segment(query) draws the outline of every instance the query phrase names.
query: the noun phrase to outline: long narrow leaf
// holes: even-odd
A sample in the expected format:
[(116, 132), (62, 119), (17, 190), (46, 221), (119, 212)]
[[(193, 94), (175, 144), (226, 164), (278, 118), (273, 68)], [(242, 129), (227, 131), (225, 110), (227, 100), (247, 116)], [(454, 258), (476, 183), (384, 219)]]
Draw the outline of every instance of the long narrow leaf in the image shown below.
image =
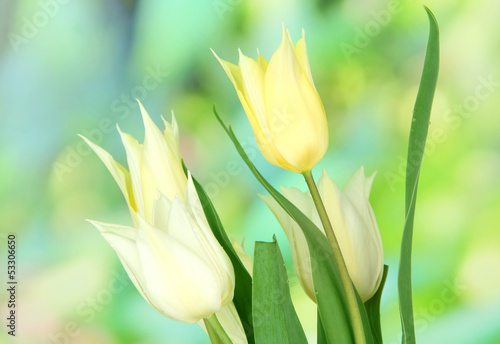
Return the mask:
[(273, 242), (269, 243), (263, 242), (256, 242), (254, 258), (253, 311), (255, 335), (256, 344), (307, 344), (307, 340), (291, 300), (287, 275), (283, 259), (278, 245), (274, 237)]
[(323, 326), (320, 315), (319, 311), (318, 309), (317, 316), (317, 344), (326, 344), (328, 343)]
[(384, 266), (383, 275), (379, 287), (376, 293), (365, 303), (365, 307), (367, 312), (374, 339), (375, 344), (382, 344), (383, 342), (380, 317), (380, 306), (382, 294), (387, 276), (388, 272), (388, 266), (386, 265)]
[(214, 235), (217, 239), (228, 255), (234, 268), (235, 274), (235, 289), (233, 302), (243, 325), (249, 344), (255, 343), (252, 316), (252, 278), (239, 258), (234, 248), (223, 227), (219, 217), (211, 201), (203, 188), (193, 176), (193, 181), (204, 211), (205, 215)]
[[(352, 328), (344, 292), (337, 267), (330, 247), (325, 236), (312, 221), (287, 199), (273, 187), (267, 181), (255, 167), (246, 154), (230, 127), (227, 128), (214, 108), (214, 112), (217, 118), (229, 136), (238, 152), (253, 174), (276, 201), (297, 223), (304, 233), (306, 238), (311, 256), (311, 264), (314, 284), (319, 312), (328, 343), (341, 343), (345, 344), (354, 343)], [(368, 319), (364, 305), (358, 295), (358, 304), (363, 322), (367, 344), (374, 343)]]
[(406, 195), (405, 204), (406, 216), (402, 242), (398, 278), (399, 302), (402, 327), (402, 343), (407, 344), (416, 343), (412, 301), (411, 270), (411, 260), (414, 217), (419, 175), (428, 131), (429, 121), (437, 80), (439, 65), (439, 31), (436, 19), (429, 9), (425, 8), (427, 12), (430, 24), (430, 31), (423, 71), (414, 109), (409, 140), (406, 176)]

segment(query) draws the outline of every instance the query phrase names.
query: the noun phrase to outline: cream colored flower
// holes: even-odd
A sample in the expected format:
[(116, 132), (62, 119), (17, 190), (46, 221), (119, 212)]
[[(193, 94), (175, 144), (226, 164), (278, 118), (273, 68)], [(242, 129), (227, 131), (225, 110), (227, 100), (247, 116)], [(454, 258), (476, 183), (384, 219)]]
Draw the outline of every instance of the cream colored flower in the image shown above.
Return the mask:
[[(375, 174), (366, 179), (363, 167), (361, 167), (348, 181), (343, 191), (327, 174), (325, 170), (319, 180), (318, 188), (332, 225), (350, 276), (362, 300), (366, 301), (372, 297), (378, 288), (382, 277), (383, 269), (383, 250), (381, 238), (373, 211), (369, 201), (369, 194)], [(271, 196), (261, 196), (277, 218), (284, 230), (290, 243), (296, 272), (305, 291), (312, 300), (316, 301), (312, 277), (309, 249), (304, 235), (299, 227)], [(323, 231), (321, 222), (309, 192), (304, 193), (297, 189), (282, 187), (282, 193)]]
[(145, 299), (162, 314), (174, 320), (190, 323), (195, 323), (221, 310), (225, 306), (230, 304), (233, 298), (235, 279), (232, 265), (227, 255), (214, 236), (208, 224), (190, 174), (186, 177), (182, 168), (178, 140), (178, 130), (174, 118), (171, 124), (164, 121), (166, 128), (163, 134), (158, 128), (139, 102), (145, 127), (145, 135), (144, 144), (139, 144), (131, 135), (120, 132), (126, 151), (129, 171), (115, 161), (110, 154), (84, 137), (109, 170), (125, 196), (134, 222), (134, 227), (91, 221), (116, 252), (133, 283)]
[(236, 89), (237, 94), (251, 124), (258, 145), (265, 158), (272, 164), (297, 172), (309, 171), (324, 155), (328, 146), (328, 131), (325, 112), (320, 98), (313, 81), (307, 54), (304, 33), (295, 46), (294, 45), (287, 30), (283, 26), (283, 38), (280, 46), (271, 58), (269, 64), (259, 53), (256, 61), (246, 56), (240, 50), (238, 66), (221, 59), (213, 52), (220, 63)]

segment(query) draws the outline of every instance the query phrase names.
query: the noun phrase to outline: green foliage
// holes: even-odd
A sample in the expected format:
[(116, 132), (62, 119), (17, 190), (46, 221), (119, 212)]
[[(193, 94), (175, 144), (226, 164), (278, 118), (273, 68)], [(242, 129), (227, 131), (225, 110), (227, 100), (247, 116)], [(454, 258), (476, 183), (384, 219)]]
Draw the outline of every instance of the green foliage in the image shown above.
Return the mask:
[(427, 137), (430, 116), (435, 89), (437, 81), (439, 66), (439, 31), (436, 19), (430, 10), (426, 8), (430, 24), (430, 30), (426, 54), (423, 71), (414, 109), (409, 140), (406, 174), (406, 201), (405, 206), (406, 216), (401, 247), (398, 281), (400, 312), (402, 327), (402, 344), (412, 344), (416, 342), (414, 324), (412, 298), (411, 265), (412, 242), (414, 217), (419, 176)]
[(389, 267), (385, 264), (382, 278), (378, 289), (376, 293), (370, 299), (366, 301), (365, 306), (368, 316), (370, 323), (370, 325), (374, 339), (374, 344), (382, 344), (383, 342), (380, 317), (380, 306), (382, 294), (386, 280), (388, 272)]
[(307, 340), (292, 303), (289, 288), (288, 280), (284, 262), (278, 245), (274, 237), (272, 243), (260, 242), (256, 242), (255, 249), (253, 295), (253, 314), (256, 344), (307, 344)]

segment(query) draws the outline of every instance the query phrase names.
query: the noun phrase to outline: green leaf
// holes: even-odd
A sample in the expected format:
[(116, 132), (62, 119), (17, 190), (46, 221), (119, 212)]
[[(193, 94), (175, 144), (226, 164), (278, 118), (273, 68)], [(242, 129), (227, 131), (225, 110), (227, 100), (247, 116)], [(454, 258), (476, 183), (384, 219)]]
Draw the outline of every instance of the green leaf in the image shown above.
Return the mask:
[(439, 31), (436, 19), (430, 10), (425, 6), (430, 24), (430, 31), (422, 76), (414, 108), (409, 141), (406, 175), (406, 193), (405, 206), (406, 216), (402, 241), (398, 278), (399, 299), (402, 328), (402, 343), (407, 344), (416, 343), (414, 324), (412, 300), (411, 273), (411, 261), (413, 226), (418, 183), (427, 135), (432, 104), (438, 75), (439, 63)]
[(220, 338), (210, 322), (209, 322), (205, 319), (204, 318), (204, 322), (207, 332), (208, 336), (209, 336), (211, 344), (223, 344)]
[(317, 316), (317, 344), (326, 344), (328, 343), (322, 323), (320, 315), (318, 309)]
[(294, 308), (291, 300), (287, 276), (284, 262), (278, 245), (274, 236), (272, 243), (260, 242), (255, 242), (254, 263), (253, 301), (255, 338), (257, 344), (307, 344), (307, 340)]
[(367, 312), (374, 339), (374, 344), (382, 344), (383, 341), (380, 318), (380, 305), (382, 294), (387, 276), (389, 267), (386, 265), (384, 265), (383, 275), (378, 289), (374, 295), (365, 303), (365, 307)]
[[(229, 136), (238, 152), (253, 174), (276, 201), (296, 222), (303, 231), (307, 241), (311, 257), (311, 264), (314, 284), (319, 312), (328, 343), (340, 343), (345, 344), (354, 343), (354, 339), (345, 295), (331, 248), (325, 236), (312, 221), (287, 199), (273, 187), (267, 181), (258, 171), (248, 157), (230, 127), (227, 128), (214, 107), (214, 112), (217, 118)], [(362, 301), (357, 294), (358, 304), (363, 322), (367, 344), (374, 343), (366, 311)]]
[(233, 266), (235, 274), (235, 289), (233, 302), (243, 325), (249, 344), (255, 344), (252, 316), (252, 278), (241, 261), (225, 231), (218, 215), (211, 201), (200, 183), (193, 177), (193, 181), (204, 211), (205, 215), (214, 235), (229, 257)]

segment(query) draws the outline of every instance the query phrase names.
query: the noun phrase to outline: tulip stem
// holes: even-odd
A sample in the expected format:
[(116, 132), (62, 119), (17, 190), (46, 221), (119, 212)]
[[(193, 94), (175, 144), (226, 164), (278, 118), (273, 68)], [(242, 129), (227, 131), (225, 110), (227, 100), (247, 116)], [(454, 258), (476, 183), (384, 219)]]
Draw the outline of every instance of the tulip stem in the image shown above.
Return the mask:
[(215, 313), (209, 318), (203, 319), (210, 339), (212, 343), (233, 344), (232, 340), (230, 338), (220, 323)]
[(310, 191), (330, 245), (332, 249), (334, 258), (337, 265), (342, 283), (345, 293), (355, 338), (355, 343), (360, 344), (365, 344), (366, 342), (362, 321), (353, 285), (350, 277), (343, 257), (331, 223), (315, 182), (311, 171), (305, 171), (303, 175)]

